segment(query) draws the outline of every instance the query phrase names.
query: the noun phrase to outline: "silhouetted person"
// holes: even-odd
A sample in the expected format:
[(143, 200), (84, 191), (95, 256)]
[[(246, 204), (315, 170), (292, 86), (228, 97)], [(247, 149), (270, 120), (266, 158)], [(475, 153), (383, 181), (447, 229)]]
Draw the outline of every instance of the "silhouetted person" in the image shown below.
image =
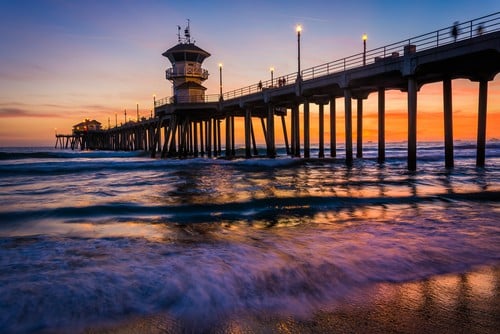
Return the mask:
[(286, 84), (286, 79), (287, 78), (283, 77), (282, 82), (283, 86), (287, 85)]
[(480, 35), (478, 36), (482, 35), (483, 31), (483, 29), (482, 25), (479, 25), (477, 28), (477, 35)]
[(455, 42), (456, 42), (458, 34), (458, 22), (456, 21), (453, 26), (451, 31), (452, 37), (453, 37)]
[(258, 85), (258, 89), (261, 90), (262, 90), (262, 81), (259, 81)]

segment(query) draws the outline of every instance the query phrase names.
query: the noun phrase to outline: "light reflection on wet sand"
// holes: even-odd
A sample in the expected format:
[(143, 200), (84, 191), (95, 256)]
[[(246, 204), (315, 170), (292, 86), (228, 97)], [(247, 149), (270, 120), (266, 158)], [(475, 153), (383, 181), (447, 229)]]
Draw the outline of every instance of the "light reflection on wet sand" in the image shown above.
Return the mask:
[(241, 314), (217, 320), (215, 325), (208, 328), (199, 327), (195, 328), (164, 314), (132, 319), (116, 324), (112, 324), (99, 328), (87, 328), (84, 333), (137, 333), (141, 332), (156, 333), (204, 332), (209, 333), (493, 333), (497, 333), (500, 326), (500, 268), (484, 267), (468, 273), (436, 276), (421, 281), (404, 283), (387, 283), (375, 284), (335, 305), (317, 311), (311, 316), (290, 316), (279, 312), (263, 314)]

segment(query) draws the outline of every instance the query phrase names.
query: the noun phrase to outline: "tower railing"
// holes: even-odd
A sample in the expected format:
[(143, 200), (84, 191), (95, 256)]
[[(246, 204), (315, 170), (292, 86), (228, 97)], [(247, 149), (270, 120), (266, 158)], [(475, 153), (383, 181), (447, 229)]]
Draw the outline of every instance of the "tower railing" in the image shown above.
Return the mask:
[(208, 79), (209, 73), (206, 69), (198, 68), (183, 67), (182, 69), (174, 68), (170, 68), (166, 70), (166, 79), (169, 80), (179, 77), (191, 77), (189, 76), (199, 77), (206, 81), (207, 77)]
[(198, 94), (197, 95), (183, 96), (177, 96), (166, 97), (155, 101), (155, 107), (159, 107), (161, 106), (173, 104), (194, 103), (202, 103), (217, 102), (221, 99), (219, 94), (204, 95)]

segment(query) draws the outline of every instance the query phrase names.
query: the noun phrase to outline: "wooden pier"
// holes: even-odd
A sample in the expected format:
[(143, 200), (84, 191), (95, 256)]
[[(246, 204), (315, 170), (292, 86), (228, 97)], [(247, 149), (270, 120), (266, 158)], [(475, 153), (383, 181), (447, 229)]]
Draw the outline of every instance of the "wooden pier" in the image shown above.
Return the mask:
[[(245, 156), (249, 158), (258, 154), (255, 143), (254, 120), (260, 121), (265, 139), (267, 156), (276, 157), (275, 118), (280, 122), (287, 153), (294, 157), (310, 157), (310, 104), (317, 104), (319, 109), (319, 158), (325, 157), (324, 118), (325, 108), (330, 114), (330, 157), (336, 157), (336, 105), (339, 98), (344, 99), (345, 121), (345, 159), (347, 164), (353, 163), (353, 144), (352, 103), (354, 99), (357, 106), (357, 125), (356, 158), (363, 158), (363, 102), (372, 92), (378, 95), (378, 161), (382, 164), (385, 160), (385, 91), (390, 90), (399, 90), (407, 93), (408, 130), (408, 170), (415, 170), (417, 159), (417, 110), (418, 90), (427, 83), (443, 82), (443, 104), (445, 160), (446, 167), (453, 167), (452, 79), (464, 78), (479, 83), (476, 166), (485, 166), (485, 154), (488, 84), (500, 70), (500, 11), (494, 14), (459, 24), (457, 37), (450, 35), (450, 27), (283, 76), (284, 84), (276, 86), (271, 80), (216, 95), (196, 95), (170, 97), (155, 101), (155, 114), (152, 118), (101, 131), (90, 131), (69, 136), (57, 135), (56, 147), (69, 148), (119, 150), (145, 150), (150, 152), (152, 157), (193, 157), (202, 156), (231, 158), (235, 156), (235, 117), (244, 119)], [(187, 87), (187, 82), (176, 82), (181, 75), (175, 76), (177, 69), (167, 69), (167, 79), (172, 80), (180, 87)], [(208, 77), (199, 67), (199, 83)], [(166, 57), (170, 56), (179, 45), (163, 53)], [(291, 130), (286, 128), (286, 117), (290, 118)], [(299, 117), (299, 108), (302, 104), (303, 122)], [(210, 55), (199, 48), (203, 58)], [(224, 123), (225, 133), (221, 135), (221, 123)], [(190, 87), (200, 88), (191, 82)]]

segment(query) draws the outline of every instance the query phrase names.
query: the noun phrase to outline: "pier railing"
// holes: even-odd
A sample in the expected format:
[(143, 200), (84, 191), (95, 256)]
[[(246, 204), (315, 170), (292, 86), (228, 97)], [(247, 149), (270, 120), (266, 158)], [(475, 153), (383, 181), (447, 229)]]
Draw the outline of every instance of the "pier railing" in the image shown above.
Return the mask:
[[(461, 23), (457, 23), (451, 26), (374, 49), (313, 67), (305, 69), (301, 71), (301, 79), (306, 80), (313, 79), (359, 67), (365, 66), (382, 61), (388, 61), (404, 55), (437, 47), (469, 39), (484, 34), (500, 31), (500, 11), (492, 14)], [(240, 88), (223, 93), (223, 99), (228, 100), (270, 89), (282, 87), (289, 85), (295, 84), (298, 76), (297, 72), (288, 74)], [(180, 98), (176, 100), (172, 97), (167, 97), (156, 101), (155, 106), (161, 106), (166, 104), (185, 103), (215, 102), (219, 100), (221, 96), (217, 95), (209, 95), (187, 98)], [(456, 34), (452, 32), (456, 27)]]
[[(413, 52), (425, 50), (473, 38), (479, 35), (495, 32), (500, 30), (500, 11), (492, 14), (461, 23), (457, 23), (449, 27), (407, 39), (381, 47), (330, 62), (302, 70), (301, 75), (302, 80), (308, 80), (331, 74), (345, 71), (354, 68), (369, 65), (378, 62), (396, 58)], [(277, 79), (268, 80), (241, 88), (223, 93), (223, 99), (226, 100), (236, 98), (258, 92), (262, 90), (294, 84), (297, 78), (297, 72), (275, 78)], [(456, 34), (452, 33), (456, 27)]]

